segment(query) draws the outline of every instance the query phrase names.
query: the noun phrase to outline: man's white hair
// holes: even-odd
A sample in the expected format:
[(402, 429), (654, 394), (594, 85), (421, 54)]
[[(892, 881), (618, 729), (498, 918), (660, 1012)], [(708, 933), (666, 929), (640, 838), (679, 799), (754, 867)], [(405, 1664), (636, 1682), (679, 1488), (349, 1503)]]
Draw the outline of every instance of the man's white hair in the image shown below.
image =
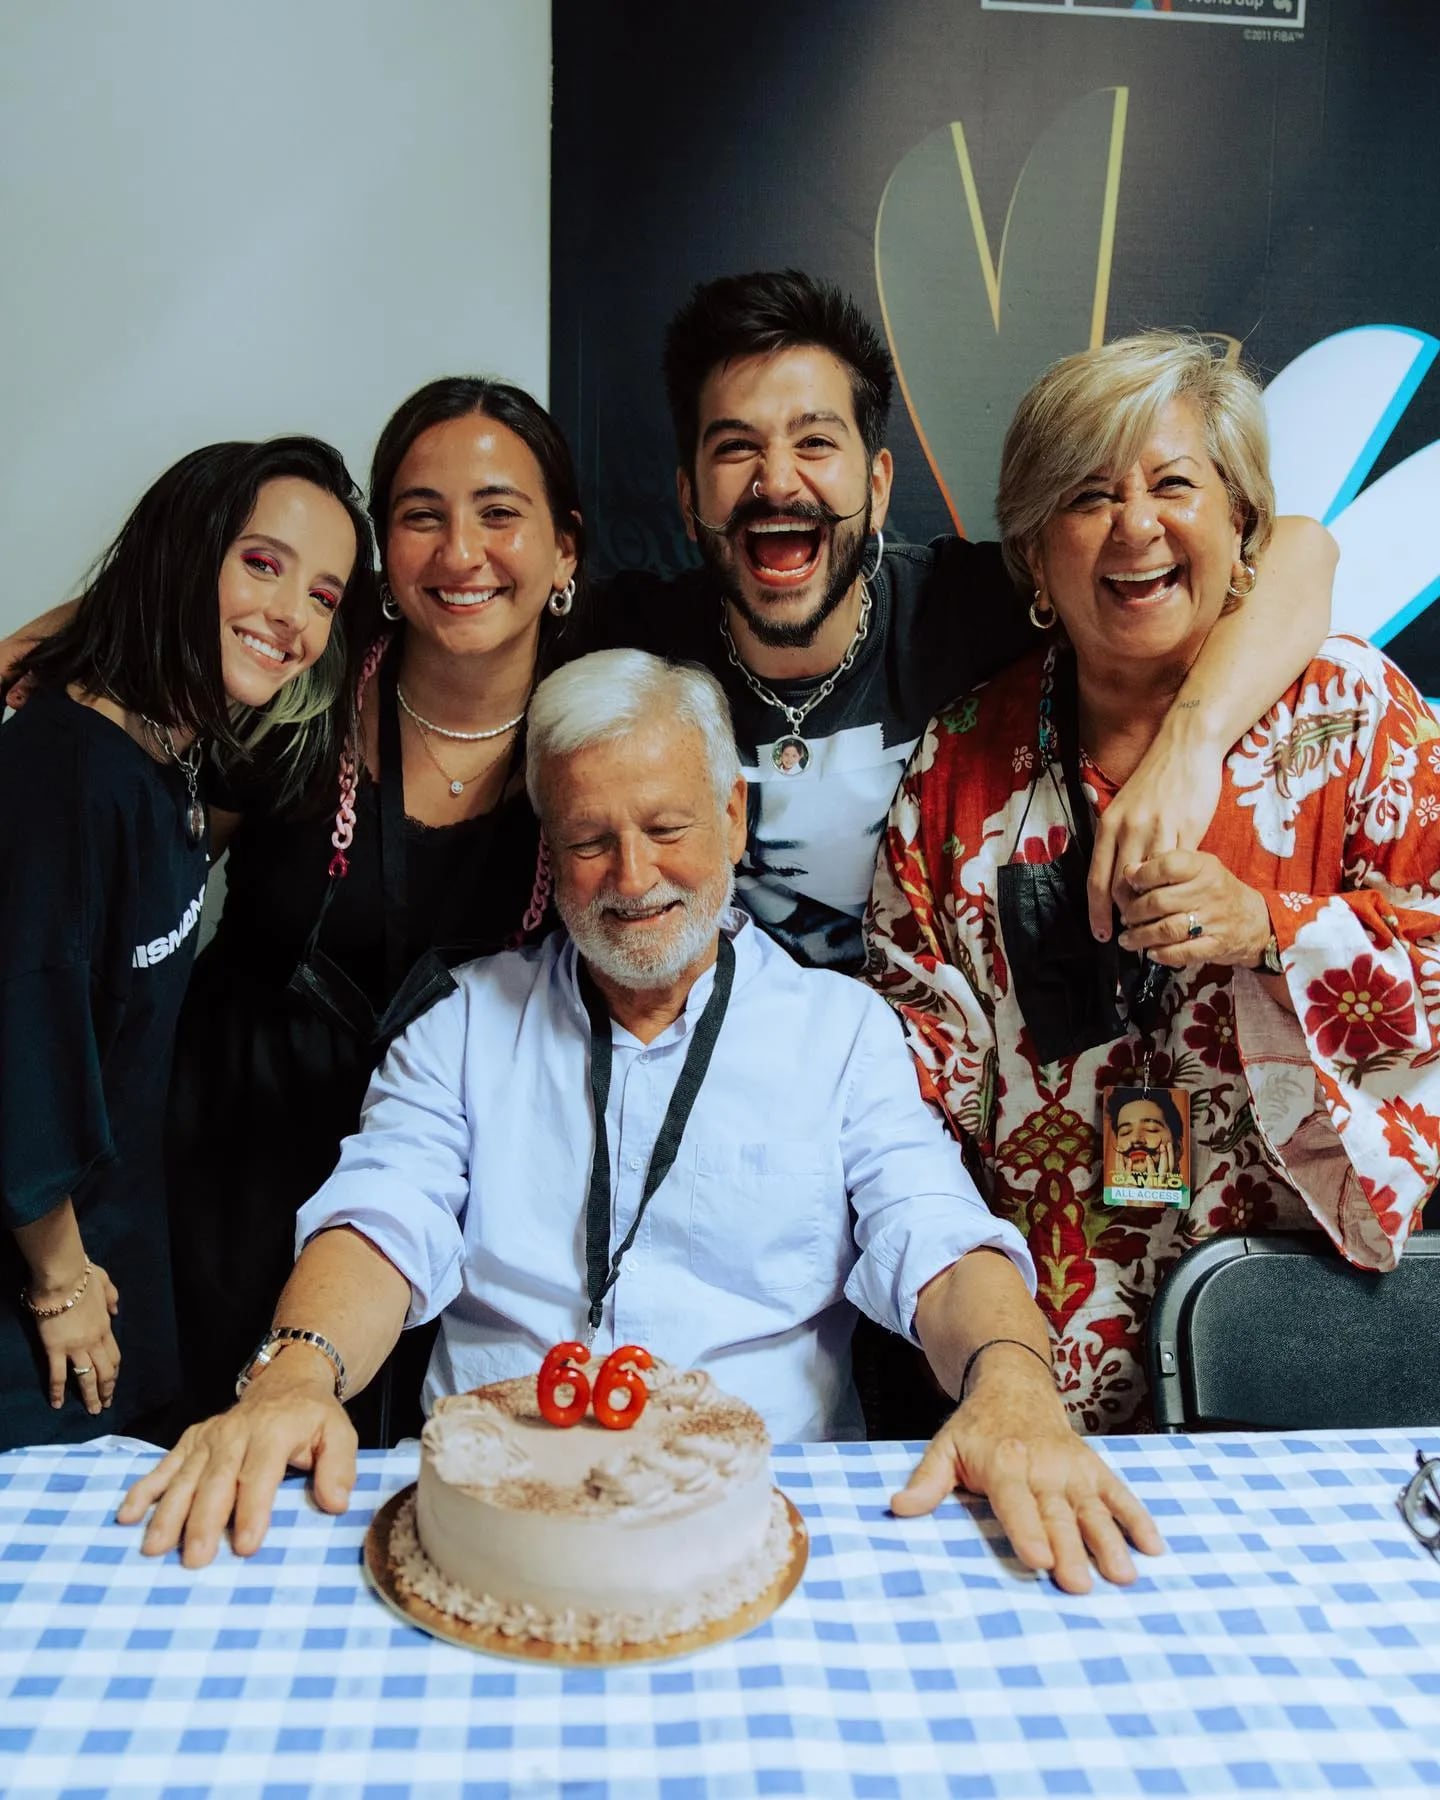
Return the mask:
[(694, 728), (701, 736), (718, 805), (723, 809), (741, 772), (728, 702), (716, 678), (696, 665), (675, 663), (637, 649), (614, 649), (587, 654), (553, 672), (536, 688), (527, 713), (526, 785), (533, 807), (541, 813), (541, 771), (547, 758), (567, 755), (659, 720), (673, 720)]

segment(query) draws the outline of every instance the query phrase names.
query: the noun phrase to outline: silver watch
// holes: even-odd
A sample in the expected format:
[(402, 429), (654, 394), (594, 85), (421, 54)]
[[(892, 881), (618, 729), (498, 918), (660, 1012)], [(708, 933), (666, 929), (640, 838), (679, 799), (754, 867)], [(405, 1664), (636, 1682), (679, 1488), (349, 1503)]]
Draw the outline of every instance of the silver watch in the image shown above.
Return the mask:
[(286, 1345), (297, 1342), (308, 1343), (327, 1357), (335, 1369), (335, 1399), (344, 1402), (347, 1370), (337, 1348), (321, 1334), (304, 1329), (288, 1327), (272, 1327), (237, 1375), (235, 1390), (238, 1399), (254, 1378), (269, 1365)]

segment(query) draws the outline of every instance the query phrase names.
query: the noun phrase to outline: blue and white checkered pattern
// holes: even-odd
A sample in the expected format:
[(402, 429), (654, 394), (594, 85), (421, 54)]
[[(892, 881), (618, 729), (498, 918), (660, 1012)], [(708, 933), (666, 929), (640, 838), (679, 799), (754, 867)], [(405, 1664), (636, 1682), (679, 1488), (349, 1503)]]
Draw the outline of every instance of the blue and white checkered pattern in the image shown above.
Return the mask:
[(139, 1556), (139, 1532), (112, 1523), (121, 1492), (151, 1460), (129, 1448), (21, 1452), (0, 1458), (0, 1787), (7, 1800), (43, 1795), (421, 1796), (461, 1791), (482, 1800), (560, 1793), (575, 1800), (712, 1800), (747, 1795), (942, 1796), (1405, 1794), (1440, 1791), (1440, 1565), (1409, 1538), (1394, 1504), (1420, 1445), (1440, 1451), (1436, 1433), (1112, 1439), (1104, 1452), (1152, 1508), (1170, 1546), (1132, 1588), (1072, 1597), (1018, 1570), (986, 1506), (949, 1502), (934, 1519), (895, 1520), (885, 1504), (912, 1466), (914, 1446), (853, 1444), (779, 1448), (775, 1476), (808, 1519), (812, 1553), (804, 1585), (769, 1623), (744, 1639), (676, 1662), (601, 1671), (555, 1670), (467, 1653), (398, 1623), (365, 1586), (359, 1551), (373, 1508), (415, 1475), (411, 1452), (366, 1455), (348, 1516), (318, 1514), (297, 1479), (284, 1488), (266, 1548), (195, 1573)]

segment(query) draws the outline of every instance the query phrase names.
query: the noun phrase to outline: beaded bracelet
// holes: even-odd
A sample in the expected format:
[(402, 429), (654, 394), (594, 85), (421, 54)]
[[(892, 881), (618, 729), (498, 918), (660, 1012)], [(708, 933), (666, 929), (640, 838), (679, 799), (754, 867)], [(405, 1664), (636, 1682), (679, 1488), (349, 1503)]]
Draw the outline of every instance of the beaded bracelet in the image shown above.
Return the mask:
[(57, 1317), (74, 1307), (87, 1291), (91, 1273), (91, 1265), (87, 1259), (84, 1265), (84, 1271), (78, 1286), (69, 1298), (57, 1305), (43, 1308), (35, 1305), (29, 1289), (21, 1289), (21, 1300), (35, 1318), (43, 1320)]
[(959, 1400), (963, 1401), (969, 1377), (974, 1364), (984, 1351), (999, 1344), (1010, 1344), (1024, 1349), (1042, 1363), (1053, 1378), (1053, 1369), (1049, 1358), (1024, 1341), (1006, 1337), (997, 1337), (985, 1341), (972, 1352), (964, 1366), (959, 1391)]

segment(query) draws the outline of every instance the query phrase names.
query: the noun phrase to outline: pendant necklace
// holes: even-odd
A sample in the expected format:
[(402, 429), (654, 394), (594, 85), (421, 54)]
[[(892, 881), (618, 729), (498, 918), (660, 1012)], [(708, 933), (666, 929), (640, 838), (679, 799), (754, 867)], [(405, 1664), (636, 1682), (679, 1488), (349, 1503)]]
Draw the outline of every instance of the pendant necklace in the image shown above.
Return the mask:
[(200, 740), (195, 738), (183, 756), (176, 750), (171, 729), (142, 714), (142, 721), (155, 746), (182, 771), (188, 791), (188, 802), (185, 812), (185, 825), (188, 842), (192, 848), (201, 843), (206, 827), (206, 811), (198, 793), (198, 778), (203, 755)]
[[(730, 661), (761, 700), (784, 713), (789, 725), (788, 735), (776, 741), (771, 750), (771, 761), (778, 771), (788, 774), (803, 771), (810, 761), (810, 748), (799, 730), (807, 715), (829, 696), (852, 666), (868, 633), (872, 602), (868, 586), (862, 576), (860, 613), (855, 631), (839, 664), (799, 706), (789, 705), (758, 679), (740, 658), (730, 630), (724, 601), (721, 602), (720, 629)], [(799, 770), (787, 770), (781, 758), (789, 746), (799, 747)]]
[[(420, 720), (407, 705), (404, 709), (417, 726), (422, 749), (438, 771), (446, 779), (450, 795), (460, 797), (467, 786), (472, 784), (493, 767), (497, 759), (494, 754), (490, 754), (478, 770), (463, 779), (454, 775), (440, 760), (430, 742), (431, 727)], [(492, 738), (514, 729), (523, 717), (523, 712), (517, 719), (493, 730), (473, 735)], [(442, 735), (462, 736), (446, 732)]]
[(442, 727), (422, 717), (409, 703), (397, 681), (396, 696), (402, 709), (419, 730), (422, 748), (432, 763), (445, 779), (452, 796), (459, 797), (467, 786), (475, 781), (493, 765), (494, 758), (490, 756), (476, 773), (462, 779), (451, 774), (440, 761), (430, 742), (431, 734), (462, 742), (477, 742), (496, 739), (514, 730), (525, 718), (525, 708), (512, 719), (495, 727), (473, 732), (458, 731)]

